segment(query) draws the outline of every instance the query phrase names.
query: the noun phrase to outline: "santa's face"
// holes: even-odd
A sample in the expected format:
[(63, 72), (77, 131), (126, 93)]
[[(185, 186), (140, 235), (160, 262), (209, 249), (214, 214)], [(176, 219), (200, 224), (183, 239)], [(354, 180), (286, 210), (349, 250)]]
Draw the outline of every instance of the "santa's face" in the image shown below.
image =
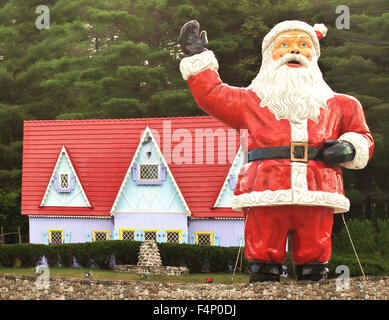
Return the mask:
[(333, 96), (333, 92), (325, 82), (318, 65), (318, 57), (314, 49), (313, 42), (309, 35), (303, 31), (293, 30), (279, 34), (268, 48), (264, 52), (262, 59), (262, 65), (260, 71), (249, 87), (260, 97), (262, 107), (267, 106), (270, 111), (274, 113), (277, 119), (288, 119), (293, 122), (300, 122), (309, 119), (317, 121), (321, 108), (327, 108), (326, 102)]
[[(306, 58), (307, 60), (311, 62), (313, 54), (313, 43), (310, 37), (307, 33), (300, 31), (295, 30), (282, 33), (273, 41), (272, 56), (272, 60), (276, 61), (282, 58), (287, 54), (300, 54)], [(288, 67), (297, 68), (303, 66), (297, 61), (290, 60), (292, 61), (286, 63)]]

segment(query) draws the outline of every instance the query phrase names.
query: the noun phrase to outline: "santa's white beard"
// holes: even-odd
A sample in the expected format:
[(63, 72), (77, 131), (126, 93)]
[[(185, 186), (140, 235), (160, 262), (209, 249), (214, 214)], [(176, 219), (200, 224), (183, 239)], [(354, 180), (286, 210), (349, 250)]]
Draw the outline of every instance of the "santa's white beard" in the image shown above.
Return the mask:
[[(307, 119), (311, 119), (317, 122), (320, 112), (320, 108), (327, 108), (327, 101), (335, 95), (330, 87), (325, 83), (317, 63), (317, 58), (313, 57), (311, 62), (300, 54), (287, 54), (275, 62), (271, 57), (270, 52), (266, 52), (263, 58), (263, 62), (260, 71), (249, 87), (261, 98), (261, 107), (267, 106), (270, 111), (275, 115), (277, 119), (287, 119), (293, 122), (297, 123)], [(284, 63), (295, 60), (301, 63), (302, 67), (297, 68), (289, 67)]]

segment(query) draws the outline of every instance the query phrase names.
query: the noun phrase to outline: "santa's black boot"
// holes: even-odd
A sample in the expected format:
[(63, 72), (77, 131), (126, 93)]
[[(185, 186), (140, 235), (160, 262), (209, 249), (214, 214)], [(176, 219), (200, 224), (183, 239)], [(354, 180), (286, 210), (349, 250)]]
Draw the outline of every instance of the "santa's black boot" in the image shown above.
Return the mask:
[(328, 278), (328, 274), (329, 270), (327, 266), (329, 264), (327, 263), (308, 263), (310, 264), (299, 265), (295, 265), (295, 272), (297, 279), (297, 281), (316, 281), (325, 280)]
[(259, 282), (271, 281), (275, 281), (280, 282), (280, 276), (282, 272), (282, 264), (278, 264), (273, 262), (268, 262), (253, 260), (248, 260), (248, 271), (250, 278), (250, 283)]

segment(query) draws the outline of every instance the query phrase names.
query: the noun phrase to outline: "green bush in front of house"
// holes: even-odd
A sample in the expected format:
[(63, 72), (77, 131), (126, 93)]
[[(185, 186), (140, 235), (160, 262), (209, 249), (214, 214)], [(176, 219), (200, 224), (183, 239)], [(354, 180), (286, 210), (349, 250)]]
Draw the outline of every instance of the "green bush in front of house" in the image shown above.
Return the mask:
[[(191, 273), (206, 272), (227, 272), (233, 270), (235, 267), (239, 249), (238, 247), (223, 247), (199, 245), (180, 244), (170, 243), (158, 243), (158, 245), (163, 265), (168, 266), (186, 266)], [(247, 270), (247, 262), (243, 257), (242, 262), (242, 270)], [(237, 268), (240, 268), (241, 260), (239, 255), (237, 264)], [(243, 249), (242, 247), (240, 254), (242, 254)]]

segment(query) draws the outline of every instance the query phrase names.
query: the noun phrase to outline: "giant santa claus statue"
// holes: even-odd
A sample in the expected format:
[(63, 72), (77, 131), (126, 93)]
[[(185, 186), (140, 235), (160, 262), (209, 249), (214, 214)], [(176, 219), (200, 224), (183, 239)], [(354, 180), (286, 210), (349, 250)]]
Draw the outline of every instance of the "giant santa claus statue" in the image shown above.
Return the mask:
[(320, 54), (319, 40), (326, 35), (327, 29), (323, 24), (312, 26), (302, 21), (285, 21), (278, 24), (264, 37), (262, 45), (262, 63), (259, 73), (248, 88), (232, 87), (222, 82), (218, 74), (218, 62), (213, 52), (206, 49), (207, 37), (205, 30), (199, 34), (199, 22), (191, 21), (182, 26), (179, 41), (186, 56), (180, 61), (180, 69), (198, 105), (209, 114), (235, 129), (248, 129), (247, 161), (240, 172), (232, 204), (233, 208), (245, 212), (245, 256), (248, 261), (250, 281), (279, 281), (282, 264), (286, 257), (286, 240), (290, 233), (292, 253), (297, 279), (318, 281), (327, 277), (328, 270), (327, 266), (331, 253), (331, 237), (334, 214), (349, 211), (350, 203), (344, 194), (341, 166), (350, 169), (364, 169), (373, 153), (374, 144), (361, 104), (357, 99), (348, 95), (335, 93), (324, 81), (318, 65)]

